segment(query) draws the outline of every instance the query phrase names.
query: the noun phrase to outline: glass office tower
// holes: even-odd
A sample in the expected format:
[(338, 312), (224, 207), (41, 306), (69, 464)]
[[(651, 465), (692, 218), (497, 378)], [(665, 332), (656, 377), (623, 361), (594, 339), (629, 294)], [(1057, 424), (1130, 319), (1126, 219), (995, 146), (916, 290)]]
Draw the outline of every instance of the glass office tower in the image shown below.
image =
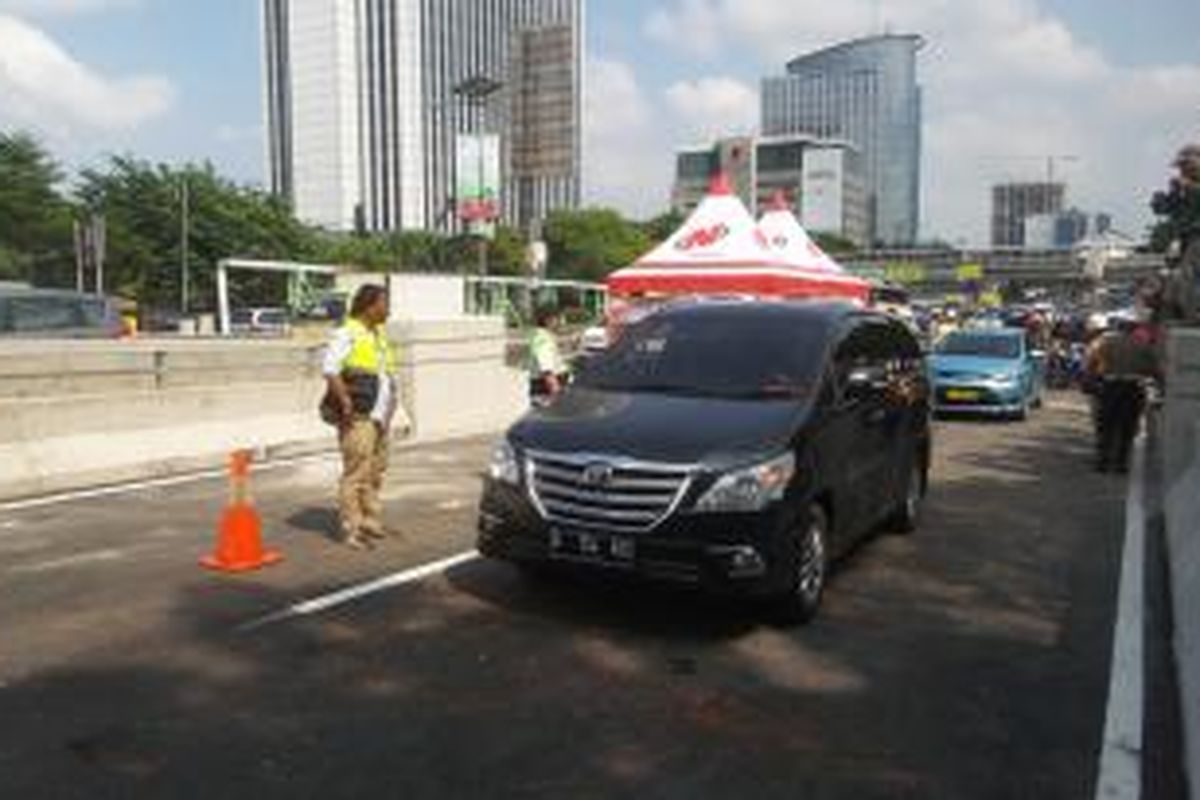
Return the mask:
[(765, 78), (762, 87), (762, 131), (768, 136), (805, 134), (851, 142), (863, 156), (868, 188), (868, 226), (873, 242), (891, 246), (909, 246), (917, 242), (919, 226), (922, 105), (921, 89), (917, 81), (917, 55), (924, 41), (916, 35), (883, 35), (843, 43), (797, 58), (787, 66), (787, 75)]
[(577, 206), (580, 200), (584, 0), (263, 0), (265, 124), (271, 190), (290, 198), (300, 219), (334, 229), (427, 229), (454, 232), (462, 226), (456, 214), (457, 154), (462, 136), (498, 134), (501, 144), (501, 204), (506, 222), (532, 231), (550, 210)]

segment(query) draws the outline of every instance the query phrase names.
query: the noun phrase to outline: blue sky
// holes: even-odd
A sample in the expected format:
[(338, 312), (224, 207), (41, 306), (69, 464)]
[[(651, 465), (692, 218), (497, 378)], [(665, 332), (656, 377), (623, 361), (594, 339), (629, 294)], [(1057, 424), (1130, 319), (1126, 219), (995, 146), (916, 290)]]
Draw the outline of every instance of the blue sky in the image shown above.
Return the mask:
[[(1143, 195), (1163, 178), (1171, 150), (1185, 138), (1200, 138), (1200, 3), (1194, 0), (914, 0), (590, 0), (588, 24), (589, 89), (588, 196), (638, 214), (650, 213), (667, 202), (671, 148), (713, 135), (754, 129), (759, 76), (779, 70), (787, 55), (885, 26), (924, 33), (931, 41), (921, 60), (927, 103), (924, 193), (926, 234), (978, 240), (984, 231), (986, 183), (1004, 177), (1027, 177), (1037, 155), (1068, 152), (1083, 157), (1072, 180), (1072, 198), (1083, 207), (1114, 210), (1124, 227), (1136, 233), (1145, 222)], [(262, 176), (258, 0), (0, 0), (0, 128), (34, 128), (70, 163), (87, 163), (107, 152), (130, 151), (156, 159), (210, 159), (239, 179), (256, 183)], [(18, 68), (45, 61), (40, 72)]]

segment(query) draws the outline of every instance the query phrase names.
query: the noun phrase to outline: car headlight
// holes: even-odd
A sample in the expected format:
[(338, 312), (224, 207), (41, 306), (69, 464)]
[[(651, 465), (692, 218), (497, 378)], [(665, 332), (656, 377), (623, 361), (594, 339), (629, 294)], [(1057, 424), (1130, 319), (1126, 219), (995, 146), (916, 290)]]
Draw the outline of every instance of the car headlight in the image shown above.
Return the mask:
[(515, 450), (508, 441), (504, 441), (497, 445), (493, 451), (489, 468), (489, 475), (492, 480), (515, 486), (520, 484), (521, 478), (521, 470), (520, 461)]
[(1010, 374), (993, 376), (987, 381), (992, 385), (1001, 388), (1011, 388), (1017, 386), (1020, 381), (1019, 376)]
[(796, 470), (795, 457), (790, 453), (760, 464), (725, 474), (706, 492), (696, 504), (696, 510), (704, 512), (756, 512), (783, 498)]

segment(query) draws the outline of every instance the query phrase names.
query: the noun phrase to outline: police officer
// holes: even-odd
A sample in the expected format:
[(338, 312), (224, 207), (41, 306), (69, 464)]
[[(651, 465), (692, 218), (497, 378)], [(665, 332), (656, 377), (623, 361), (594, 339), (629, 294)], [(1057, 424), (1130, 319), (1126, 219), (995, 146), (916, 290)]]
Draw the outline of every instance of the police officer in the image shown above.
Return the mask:
[[(399, 407), (396, 382), (397, 360), (385, 328), (389, 314), (387, 291), (383, 286), (367, 285), (360, 288), (354, 297), (346, 322), (333, 334), (322, 367), (329, 388), (322, 409), (324, 417), (338, 426), (343, 468), (339, 489), (339, 508), (342, 542), (353, 549), (369, 549), (372, 539), (383, 539), (388, 535), (382, 519), (381, 487), (388, 466), (390, 437)], [(401, 411), (402, 424), (407, 428), (407, 419)]]
[(567, 378), (567, 369), (559, 347), (555, 329), (558, 317), (555, 311), (549, 308), (542, 308), (537, 311), (535, 318), (535, 327), (531, 335), (529, 345), (530, 349), (529, 366), (531, 399), (535, 402), (547, 402), (559, 394), (565, 386)]
[(1098, 395), (1096, 412), (1097, 442), (1097, 469), (1101, 472), (1128, 472), (1133, 442), (1138, 432), (1146, 401), (1146, 382), (1159, 376), (1157, 353), (1153, 346), (1136, 336), (1137, 325), (1128, 319), (1117, 322), (1115, 330), (1100, 337), (1089, 352), (1088, 371), (1096, 379)]

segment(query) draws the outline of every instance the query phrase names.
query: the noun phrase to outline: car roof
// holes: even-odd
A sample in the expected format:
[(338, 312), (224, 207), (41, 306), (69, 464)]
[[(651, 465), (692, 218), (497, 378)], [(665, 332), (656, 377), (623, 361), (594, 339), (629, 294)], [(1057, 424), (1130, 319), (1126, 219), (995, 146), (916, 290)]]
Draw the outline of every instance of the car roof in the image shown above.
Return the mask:
[(716, 299), (697, 302), (667, 305), (654, 316), (658, 319), (668, 318), (717, 317), (728, 320), (743, 318), (747, 319), (784, 317), (802, 321), (815, 321), (833, 325), (852, 317), (888, 319), (885, 315), (863, 310), (847, 302), (833, 301), (780, 301)]
[(1023, 338), (1026, 333), (1023, 329), (1018, 328), (992, 327), (979, 327), (977, 328), (969, 328), (951, 332), (948, 336), (968, 336), (984, 338)]

